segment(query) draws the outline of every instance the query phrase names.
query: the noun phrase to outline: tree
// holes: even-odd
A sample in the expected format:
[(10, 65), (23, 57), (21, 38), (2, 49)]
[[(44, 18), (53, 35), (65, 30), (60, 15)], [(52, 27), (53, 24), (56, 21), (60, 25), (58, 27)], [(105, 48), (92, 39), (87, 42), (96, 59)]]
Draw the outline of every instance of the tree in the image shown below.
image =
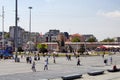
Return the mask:
[(101, 41), (102, 42), (112, 42), (116, 41), (112, 38), (107, 38)]
[(80, 38), (79, 37), (75, 37), (70, 41), (75, 42), (80, 42)]
[(87, 42), (96, 42), (97, 41), (95, 37), (92, 37), (88, 39)]
[(42, 44), (41, 43), (37, 44), (37, 46), (38, 49), (40, 50), (38, 51), (44, 54), (46, 51), (47, 53), (47, 45), (46, 44)]
[(67, 45), (65, 48), (65, 51), (68, 52), (73, 52), (73, 49), (71, 45)]
[(85, 44), (81, 45), (80, 49), (77, 51), (82, 54), (85, 52), (85, 46), (84, 45)]
[(5, 33), (4, 36), (5, 39), (8, 39), (10, 37), (9, 33)]

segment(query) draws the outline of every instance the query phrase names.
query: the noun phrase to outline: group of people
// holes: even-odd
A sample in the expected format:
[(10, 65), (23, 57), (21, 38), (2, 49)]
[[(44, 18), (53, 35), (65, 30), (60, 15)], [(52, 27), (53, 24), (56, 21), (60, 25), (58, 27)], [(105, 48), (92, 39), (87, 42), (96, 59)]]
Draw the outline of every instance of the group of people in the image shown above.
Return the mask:
[(66, 55), (67, 60), (71, 60), (71, 55), (67, 54)]
[[(44, 62), (44, 70), (48, 70), (48, 57)], [(31, 68), (33, 72), (36, 72), (36, 65), (35, 61), (33, 61), (32, 66), (32, 68)]]
[[(118, 69), (115, 63), (112, 68), (114, 70), (112, 71), (117, 71)], [(110, 64), (113, 64), (113, 60), (111, 55), (109, 58), (110, 62)], [(108, 65), (108, 59), (104, 59), (104, 61), (105, 65)], [(104, 58), (104, 54), (101, 56)]]
[[(32, 58), (31, 57), (27, 57), (26, 59), (27, 63), (32, 63), (32, 67), (33, 72), (36, 72), (35, 64), (36, 65), (35, 61), (40, 60), (40, 56), (38, 55), (39, 56), (35, 55), (34, 57), (34, 61), (32, 62)], [(49, 65), (48, 61), (49, 57), (48, 55), (44, 61), (44, 70), (48, 70), (48, 63)], [(113, 61), (112, 60), (112, 56), (110, 56), (109, 59), (104, 58), (103, 56), (105, 65), (108, 65), (108, 60), (109, 60), (111, 65)], [(77, 60), (76, 65), (79, 66), (81, 65), (81, 62), (80, 57), (77, 57)], [(56, 63), (56, 57), (57, 56), (53, 55), (53, 63)], [(71, 55), (66, 55), (67, 60), (71, 60)], [(117, 68), (116, 67), (116, 65), (114, 65), (113, 69)]]
[[(31, 64), (32, 62), (32, 57), (31, 56), (27, 56), (26, 58), (26, 62)], [(34, 58), (35, 61), (40, 60), (40, 55), (38, 54), (39, 55), (35, 55)]]
[[(48, 70), (49, 58), (49, 57), (48, 55), (44, 61), (44, 70)], [(34, 55), (34, 60), (32, 64), (32, 68), (33, 72), (36, 72), (36, 66), (35, 68), (36, 63), (35, 62), (37, 57), (35, 56)], [(56, 56), (53, 55), (53, 63), (56, 63)], [(38, 59), (39, 61), (39, 56)]]

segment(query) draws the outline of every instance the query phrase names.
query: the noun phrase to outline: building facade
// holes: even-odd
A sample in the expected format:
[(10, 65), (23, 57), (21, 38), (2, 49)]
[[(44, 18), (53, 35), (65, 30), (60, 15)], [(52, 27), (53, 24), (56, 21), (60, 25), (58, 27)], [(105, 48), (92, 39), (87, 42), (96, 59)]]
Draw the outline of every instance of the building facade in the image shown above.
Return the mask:
[[(17, 32), (16, 30), (17, 34), (17, 41), (18, 47), (22, 47), (24, 41), (23, 37), (24, 39), (23, 35), (24, 37), (25, 30), (23, 29), (19, 26), (17, 28)], [(15, 26), (10, 26), (9, 29), (10, 39), (15, 45), (14, 41), (15, 43), (14, 39), (15, 41), (15, 33), (16, 35), (15, 30)], [(13, 46), (14, 46), (14, 45), (13, 44)]]
[(57, 36), (60, 32), (61, 31), (54, 29), (56, 30), (49, 30), (49, 32), (48, 32), (43, 35), (45, 42), (56, 42), (57, 40)]
[(116, 37), (114, 38), (115, 42), (120, 42), (120, 37)]

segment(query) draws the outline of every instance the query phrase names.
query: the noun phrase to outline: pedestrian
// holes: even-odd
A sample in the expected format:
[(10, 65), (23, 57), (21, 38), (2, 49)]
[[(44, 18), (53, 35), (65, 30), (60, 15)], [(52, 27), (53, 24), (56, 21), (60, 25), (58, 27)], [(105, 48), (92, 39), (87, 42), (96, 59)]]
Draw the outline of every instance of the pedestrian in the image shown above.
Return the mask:
[(32, 57), (30, 55), (29, 60), (30, 65), (32, 62)]
[(48, 70), (48, 64), (47, 60), (45, 60), (44, 65), (44, 70)]
[(40, 60), (40, 55), (38, 53), (38, 60)]
[(112, 55), (110, 58), (110, 62), (112, 65)]
[(107, 66), (107, 59), (105, 59), (104, 62)]
[(53, 62), (56, 63), (55, 56), (53, 56)]
[(68, 57), (71, 62), (71, 55), (69, 53)]
[(77, 62), (77, 66), (81, 65), (80, 64), (80, 59), (78, 58)]
[(26, 57), (26, 62), (29, 63), (29, 56)]
[(37, 61), (37, 55), (35, 55), (34, 58), (35, 61)]
[(49, 64), (49, 60), (47, 55), (46, 63), (47, 61), (47, 64)]
[(104, 58), (104, 54), (102, 54), (102, 58)]
[(36, 72), (36, 68), (35, 65), (36, 65), (35, 61), (33, 61), (32, 66), (32, 71), (35, 72)]

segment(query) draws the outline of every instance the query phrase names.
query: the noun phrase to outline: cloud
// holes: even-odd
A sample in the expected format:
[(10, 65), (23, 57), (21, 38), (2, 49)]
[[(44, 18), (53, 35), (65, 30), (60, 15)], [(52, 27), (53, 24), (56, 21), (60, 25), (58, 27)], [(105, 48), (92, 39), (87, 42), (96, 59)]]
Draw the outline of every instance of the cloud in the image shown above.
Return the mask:
[(108, 12), (99, 11), (98, 10), (97, 15), (108, 17), (113, 18), (120, 18), (120, 11), (118, 10), (110, 12)]

